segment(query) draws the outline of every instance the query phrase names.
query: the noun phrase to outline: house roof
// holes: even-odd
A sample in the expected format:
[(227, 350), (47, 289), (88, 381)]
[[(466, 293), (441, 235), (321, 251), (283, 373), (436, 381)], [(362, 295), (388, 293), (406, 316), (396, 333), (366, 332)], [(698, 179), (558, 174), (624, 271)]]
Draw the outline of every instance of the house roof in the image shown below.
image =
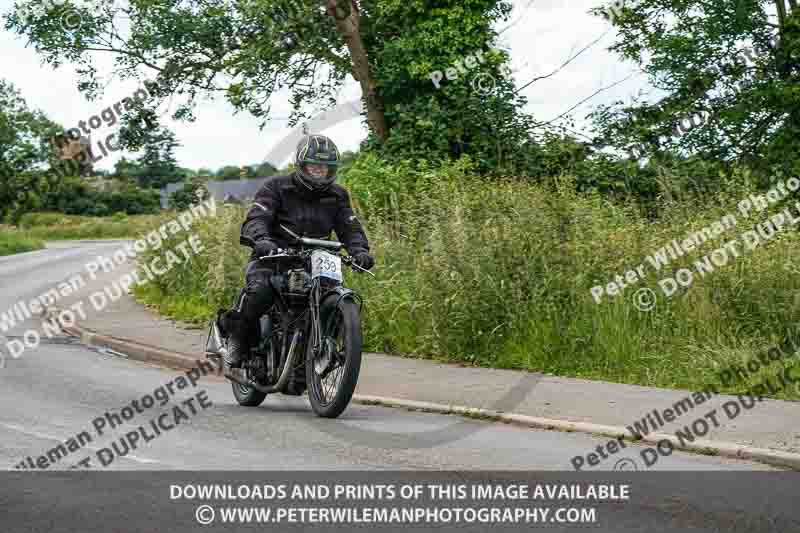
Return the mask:
[[(258, 178), (220, 181), (210, 180), (205, 182), (204, 185), (214, 199), (220, 201), (229, 201), (233, 199), (240, 201), (254, 198), (256, 194), (263, 184), (269, 177)], [(161, 191), (161, 203), (163, 208), (168, 208), (168, 199), (170, 195), (184, 188), (185, 182), (167, 184)]]

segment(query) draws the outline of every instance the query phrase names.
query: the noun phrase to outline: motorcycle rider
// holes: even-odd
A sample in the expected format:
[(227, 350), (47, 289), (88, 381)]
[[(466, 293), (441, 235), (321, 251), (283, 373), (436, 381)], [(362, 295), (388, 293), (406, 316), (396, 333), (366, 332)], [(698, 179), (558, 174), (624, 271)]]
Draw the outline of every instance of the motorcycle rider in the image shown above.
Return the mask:
[(238, 368), (248, 356), (259, 319), (272, 305), (274, 296), (270, 280), (275, 273), (269, 264), (258, 260), (280, 248), (288, 247), (287, 234), (280, 227), (284, 225), (297, 235), (314, 238), (328, 238), (333, 230), (354, 259), (356, 265), (366, 270), (374, 267), (374, 260), (369, 251), (368, 239), (360, 222), (352, 209), (348, 192), (336, 182), (336, 173), (340, 160), (340, 153), (331, 139), (321, 135), (306, 135), (297, 146), (295, 157), (295, 171), (289, 175), (273, 177), (267, 180), (257, 194), (241, 228), (240, 244), (252, 246), (253, 252), (245, 271), (246, 285), (235, 307), (219, 316), (219, 325), (228, 336), (228, 348), (224, 353), (224, 362), (228, 368)]

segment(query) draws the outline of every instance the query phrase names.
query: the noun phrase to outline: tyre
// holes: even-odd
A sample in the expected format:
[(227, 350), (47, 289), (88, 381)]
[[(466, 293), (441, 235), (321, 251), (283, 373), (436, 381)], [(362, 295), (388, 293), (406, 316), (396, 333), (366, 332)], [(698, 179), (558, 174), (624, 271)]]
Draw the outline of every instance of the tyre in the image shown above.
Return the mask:
[[(237, 383), (232, 381), (231, 383), (234, 396), (240, 405), (250, 407), (257, 407), (263, 402), (267, 395), (266, 393), (257, 390), (251, 387)], [(244, 372), (251, 380), (256, 381), (248, 370)]]
[(250, 407), (257, 407), (263, 402), (267, 395), (267, 394), (247, 386), (234, 382), (232, 382), (232, 387), (234, 396), (240, 405)]
[(313, 348), (313, 339), (308, 339), (306, 351), (306, 377), (309, 399), (313, 410), (318, 416), (326, 418), (336, 418), (345, 410), (351, 400), (357, 384), (360, 371), (362, 352), (362, 338), (359, 308), (355, 303), (345, 299), (326, 315), (321, 316), (323, 335), (330, 324), (327, 337), (323, 337), (321, 349), (315, 354)]

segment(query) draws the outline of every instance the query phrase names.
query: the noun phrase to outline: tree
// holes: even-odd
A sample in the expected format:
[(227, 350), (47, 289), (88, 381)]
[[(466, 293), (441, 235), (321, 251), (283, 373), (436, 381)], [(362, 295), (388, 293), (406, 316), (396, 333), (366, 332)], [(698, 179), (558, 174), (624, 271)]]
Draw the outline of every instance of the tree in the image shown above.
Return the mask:
[(184, 187), (170, 195), (169, 200), (169, 206), (171, 209), (184, 210), (189, 208), (200, 200), (208, 199), (210, 195), (201, 178), (186, 178)]
[(653, 101), (638, 100), (626, 106), (621, 103), (599, 109), (593, 116), (603, 132), (602, 142), (641, 155), (650, 155), (655, 161), (671, 159), (670, 152), (684, 156), (696, 155), (706, 160), (741, 163), (758, 170), (790, 174), (800, 171), (800, 72), (800, 11), (797, 0), (642, 0), (625, 6), (614, 20), (619, 30), (618, 40), (611, 49), (627, 59), (638, 61), (662, 96)]
[(242, 168), (238, 166), (229, 165), (221, 168), (215, 173), (215, 179), (220, 181), (233, 180), (237, 180), (242, 179)]
[(138, 168), (136, 177), (141, 187), (150, 188), (161, 188), (170, 183), (178, 182), (184, 179), (184, 174), (178, 166), (174, 154), (174, 149), (180, 146), (172, 132), (165, 128), (161, 127), (154, 130), (148, 130), (143, 133), (145, 138), (143, 142), (144, 153), (136, 161)]
[(355, 152), (349, 150), (345, 150), (341, 155), (340, 165), (344, 166), (352, 163), (356, 158), (358, 154)]
[[(56, 22), (58, 13), (52, 10), (27, 22), (12, 14), (5, 27), (28, 37), (47, 62), (57, 65), (68, 58), (81, 64), (82, 87), (89, 95), (98, 92), (92, 53), (100, 52), (114, 54), (120, 77), (130, 77), (141, 68), (157, 73), (160, 98), (172, 95), (185, 97), (173, 117), (192, 120), (195, 102), (204, 95), (224, 95), (233, 106), (268, 121), (272, 93), (288, 88), (293, 109), (291, 127), (333, 101), (348, 75), (360, 84), (374, 147), (382, 146), (398, 133), (388, 152), (412, 157), (474, 154), (481, 165), (499, 164), (527, 134), (531, 123), (516, 119), (523, 100), (514, 94), (512, 84), (501, 76), (501, 66), (507, 62), (507, 53), (489, 53), (497, 37), (493, 24), (508, 17), (512, 4), (503, 0), (450, 0), (399, 2), (395, 0), (322, 0), (303, 2), (287, 0), (233, 0), (179, 1), (130, 0), (129, 5), (83, 13), (85, 22), (78, 33), (61, 29)], [(497, 81), (497, 88), (477, 92), (469, 76), (440, 88), (431, 82), (431, 73), (452, 68), (468, 54), (486, 52), (479, 72)], [(118, 10), (125, 18), (126, 34), (118, 32), (113, 19)]]
[(135, 178), (141, 170), (138, 164), (134, 161), (129, 160), (122, 156), (115, 165), (113, 175), (116, 179), (128, 179)]
[(264, 162), (258, 165), (254, 165), (255, 169), (253, 177), (265, 177), (272, 176), (277, 174), (278, 170), (275, 166), (268, 162)]
[(37, 207), (40, 195), (58, 179), (54, 172), (45, 172), (44, 167), (55, 164), (56, 156), (51, 139), (63, 129), (46, 117), (42, 112), (30, 109), (20, 94), (11, 84), (0, 78), (0, 221), (11, 213), (14, 219), (25, 210)]

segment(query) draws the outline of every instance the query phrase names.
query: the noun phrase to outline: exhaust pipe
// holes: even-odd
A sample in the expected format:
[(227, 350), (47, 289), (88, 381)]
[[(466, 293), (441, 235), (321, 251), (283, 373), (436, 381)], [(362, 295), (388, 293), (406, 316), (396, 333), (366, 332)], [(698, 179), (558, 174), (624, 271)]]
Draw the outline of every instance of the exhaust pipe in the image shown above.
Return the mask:
[(267, 394), (279, 392), (284, 388), (288, 381), (290, 373), (293, 369), (296, 356), (296, 349), (301, 330), (297, 329), (293, 335), (287, 357), (287, 360), (277, 383), (272, 386), (264, 386), (249, 380), (243, 379), (236, 375), (229, 373), (226, 369), (224, 376), (230, 380), (244, 386), (250, 387), (259, 391)]

